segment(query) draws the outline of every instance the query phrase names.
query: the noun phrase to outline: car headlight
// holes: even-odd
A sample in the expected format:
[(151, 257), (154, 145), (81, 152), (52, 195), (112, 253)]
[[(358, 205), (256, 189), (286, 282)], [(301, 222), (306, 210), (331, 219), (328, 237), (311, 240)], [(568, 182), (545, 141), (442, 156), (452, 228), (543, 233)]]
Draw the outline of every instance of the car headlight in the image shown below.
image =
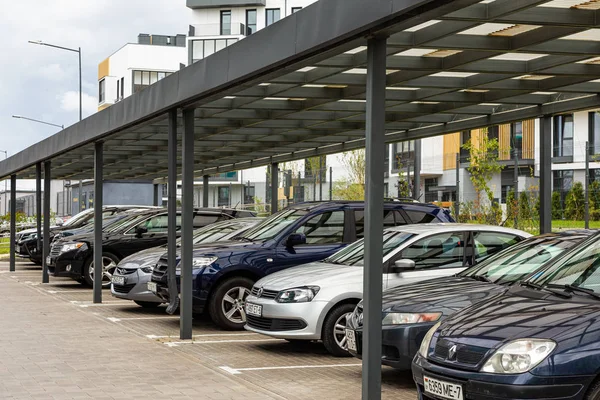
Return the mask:
[(552, 340), (540, 339), (518, 339), (510, 342), (498, 349), (488, 360), (482, 368), (480, 372), (487, 372), (499, 374), (510, 374), (523, 373), (529, 371), (543, 361), (556, 347), (556, 343)]
[(427, 332), (422, 341), (419, 349), (419, 353), (422, 357), (427, 358), (428, 351), (431, 341), (436, 330), (440, 327), (441, 323), (442, 322), (439, 322), (435, 325)]
[(64, 244), (61, 249), (61, 253), (64, 253), (70, 251), (79, 249), (85, 245), (85, 243), (79, 242), (75, 243), (72, 243)]
[(396, 325), (411, 324), (429, 322), (434, 322), (440, 319), (442, 313), (437, 312), (435, 313), (387, 313), (384, 317), (382, 321), (382, 325)]
[(152, 273), (153, 271), (153, 266), (148, 266), (140, 268), (144, 273)]
[(195, 258), (192, 260), (192, 264), (193, 268), (200, 268), (208, 266), (214, 263), (218, 258), (219, 257), (198, 257), (200, 258)]
[(305, 287), (289, 289), (279, 292), (275, 300), (279, 303), (295, 303), (310, 302), (316, 295), (319, 291), (321, 287), (315, 286), (308, 286), (310, 287)]

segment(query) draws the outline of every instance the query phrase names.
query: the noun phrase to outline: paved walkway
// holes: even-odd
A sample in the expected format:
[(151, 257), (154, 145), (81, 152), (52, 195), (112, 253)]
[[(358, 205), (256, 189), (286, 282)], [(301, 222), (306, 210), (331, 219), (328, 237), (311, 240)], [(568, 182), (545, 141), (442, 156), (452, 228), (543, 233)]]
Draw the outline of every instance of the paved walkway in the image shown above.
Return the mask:
[[(202, 365), (179, 351), (139, 336), (109, 321), (100, 319), (84, 309), (78, 309), (68, 302), (62, 301), (52, 296), (35, 284), (39, 279), (34, 271), (40, 270), (31, 266), (19, 265), (17, 274), (8, 273), (7, 263), (0, 262), (0, 373), (0, 399), (176, 399), (259, 399), (282, 398), (244, 381), (234, 379)], [(105, 291), (105, 299), (110, 300), (110, 296)]]

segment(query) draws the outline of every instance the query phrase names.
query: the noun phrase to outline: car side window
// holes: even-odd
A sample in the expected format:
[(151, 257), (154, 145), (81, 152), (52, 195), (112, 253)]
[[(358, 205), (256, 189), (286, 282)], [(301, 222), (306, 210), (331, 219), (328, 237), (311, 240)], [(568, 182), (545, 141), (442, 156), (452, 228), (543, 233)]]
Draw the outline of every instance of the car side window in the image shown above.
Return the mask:
[(413, 224), (434, 223), (439, 222), (439, 221), (434, 215), (426, 213), (421, 211), (411, 210), (405, 210), (405, 211), (412, 222)]
[(311, 218), (295, 231), (295, 233), (303, 233), (306, 237), (306, 243), (310, 245), (341, 243), (343, 242), (344, 226), (344, 211), (333, 211), (320, 214)]
[(463, 264), (463, 259), (465, 244), (463, 232), (447, 232), (449, 233), (436, 234), (417, 241), (406, 249), (402, 251), (402, 258), (409, 259), (415, 261), (416, 269), (461, 267)]
[[(401, 213), (397, 210), (384, 210), (384, 221), (383, 219), (384, 228), (385, 228), (408, 224)], [(360, 239), (364, 238), (364, 233), (365, 217), (364, 210), (355, 210), (356, 239)]]
[[(147, 231), (147, 233), (166, 233), (168, 230), (168, 215), (159, 215), (147, 219), (142, 222), (132, 229), (131, 229), (126, 233), (135, 233), (138, 228), (145, 228)], [(181, 216), (177, 214), (176, 220), (176, 224), (179, 228), (181, 225)]]
[[(218, 221), (219, 219), (219, 215), (214, 215), (198, 214), (194, 216), (194, 227), (201, 227), (209, 225)], [(177, 225), (180, 226), (180, 224)]]
[(515, 235), (496, 232), (473, 232), (473, 238), (475, 253), (475, 261), (479, 262), (492, 255), (520, 241), (519, 237)]

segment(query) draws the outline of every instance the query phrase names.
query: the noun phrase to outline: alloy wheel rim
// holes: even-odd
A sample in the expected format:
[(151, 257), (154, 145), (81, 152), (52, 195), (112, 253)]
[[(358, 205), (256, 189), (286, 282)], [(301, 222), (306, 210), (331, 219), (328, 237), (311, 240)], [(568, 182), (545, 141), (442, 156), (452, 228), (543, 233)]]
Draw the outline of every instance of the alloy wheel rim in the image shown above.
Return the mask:
[(334, 325), (333, 333), (334, 339), (339, 347), (344, 350), (347, 350), (347, 342), (346, 331), (345, 331), (348, 318), (351, 316), (351, 313), (345, 313), (339, 317), (336, 321)]
[(238, 324), (246, 322), (245, 304), (245, 300), (250, 293), (249, 289), (242, 287), (234, 287), (227, 291), (222, 301), (222, 312), (229, 321)]
[[(107, 284), (112, 281), (112, 277), (117, 266), (114, 260), (106, 256), (102, 256), (102, 270), (103, 274), (102, 279), (103, 284)], [(92, 280), (94, 280), (94, 261), (91, 261), (89, 268), (89, 275)]]

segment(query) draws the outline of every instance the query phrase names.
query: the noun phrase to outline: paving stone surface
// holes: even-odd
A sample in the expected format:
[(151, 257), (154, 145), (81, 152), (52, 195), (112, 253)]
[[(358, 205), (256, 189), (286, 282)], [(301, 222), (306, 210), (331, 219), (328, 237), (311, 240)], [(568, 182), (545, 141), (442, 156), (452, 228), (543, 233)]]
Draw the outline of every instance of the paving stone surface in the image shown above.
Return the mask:
[[(67, 278), (51, 278), (50, 284), (41, 284), (41, 269), (31, 264), (19, 263), (16, 272), (8, 272), (8, 263), (0, 262), (0, 344), (0, 399), (318, 399), (361, 399), (361, 369), (359, 360), (352, 358), (337, 358), (329, 355), (320, 343), (293, 344), (248, 332), (222, 332), (205, 317), (195, 317), (193, 324), (194, 340), (179, 341), (179, 319), (165, 313), (165, 308), (144, 309), (131, 302), (113, 298), (107, 290), (103, 290), (103, 305), (93, 305), (91, 290)], [(410, 374), (384, 368), (382, 372), (382, 398), (387, 399), (416, 399), (416, 393)]]

